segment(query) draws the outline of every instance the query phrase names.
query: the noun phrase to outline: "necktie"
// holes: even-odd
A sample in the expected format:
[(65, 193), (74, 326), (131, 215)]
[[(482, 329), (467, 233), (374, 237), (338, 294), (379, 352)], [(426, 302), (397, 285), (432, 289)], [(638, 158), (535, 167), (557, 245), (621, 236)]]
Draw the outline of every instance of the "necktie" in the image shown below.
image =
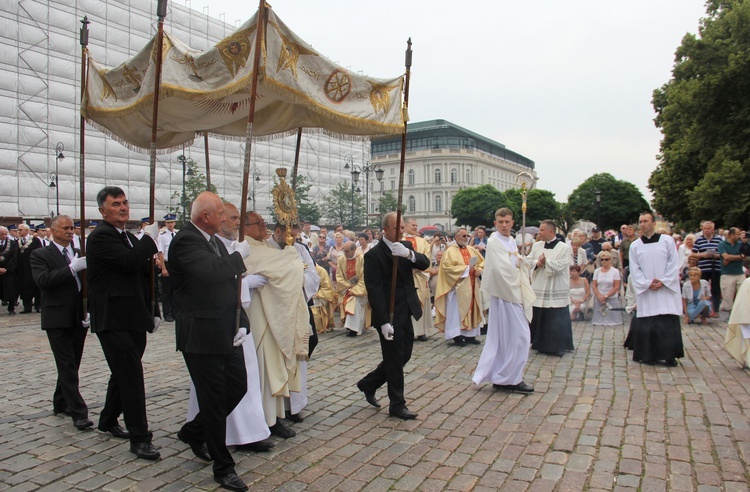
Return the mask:
[(132, 246), (130, 242), (126, 232), (124, 231), (123, 230), (120, 234), (127, 246), (130, 247)]
[(175, 234), (173, 231), (171, 234), (172, 239), (173, 237), (174, 239)]
[(65, 248), (63, 248), (62, 253), (65, 260), (68, 265), (72, 264), (71, 263), (71, 260), (69, 255), (68, 252), (67, 247)]
[(209, 240), (209, 242), (213, 248), (215, 252), (218, 257), (221, 257), (221, 253), (217, 244), (214, 237), (212, 236)]

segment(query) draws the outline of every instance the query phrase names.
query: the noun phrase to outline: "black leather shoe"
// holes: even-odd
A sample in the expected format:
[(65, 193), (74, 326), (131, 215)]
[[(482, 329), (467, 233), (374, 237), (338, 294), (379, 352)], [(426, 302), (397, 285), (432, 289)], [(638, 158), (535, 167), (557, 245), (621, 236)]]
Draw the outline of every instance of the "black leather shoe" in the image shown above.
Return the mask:
[(369, 404), (377, 408), (380, 408), (381, 406), (376, 397), (374, 392), (369, 392), (362, 388), (358, 382), (357, 386), (359, 390), (363, 392), (366, 400)]
[(263, 440), (261, 441), (253, 442), (236, 446), (236, 449), (240, 451), (244, 451), (265, 452), (269, 451), (275, 447), (274, 443), (267, 441)]
[(283, 424), (277, 419), (277, 423), (270, 427), (271, 434), (286, 439), (296, 436), (296, 432)]
[(678, 365), (678, 364), (676, 359), (669, 359), (665, 361), (665, 363), (667, 366), (674, 367)]
[(534, 392), (534, 388), (531, 386), (522, 381), (518, 384), (511, 387), (512, 390), (524, 393), (530, 393)]
[(465, 347), (466, 345), (466, 343), (463, 336), (457, 336), (452, 339), (454, 342), (454, 344), (460, 347)]
[(67, 408), (61, 409), (53, 408), (53, 412), (55, 416), (62, 414), (62, 415), (70, 417), (70, 412), (69, 408), (65, 407)]
[(154, 461), (160, 459), (160, 453), (155, 449), (151, 443), (145, 442), (131, 442), (130, 447), (130, 451), (134, 454), (139, 458)]
[(25, 308), (22, 310), (22, 314), (27, 314), (32, 312), (32, 309), (30, 308)]
[(74, 426), (79, 430), (83, 430), (93, 426), (93, 422), (87, 418), (83, 417), (85, 418), (74, 420)]
[(205, 443), (189, 439), (184, 433), (180, 430), (177, 434), (178, 439), (184, 443), (188, 444), (195, 456), (204, 461), (210, 462), (212, 460), (208, 451), (207, 447)]
[(214, 480), (219, 483), (221, 488), (233, 491), (242, 492), (249, 490), (247, 486), (235, 473), (231, 473), (224, 476), (214, 476)]
[(358, 333), (352, 330), (347, 329), (347, 333), (346, 336), (349, 337), (356, 337)]
[(417, 338), (417, 340), (425, 342), (427, 339), (426, 335), (419, 335)]
[(174, 322), (174, 319), (171, 317), (165, 317), (164, 320), (166, 322)]
[(465, 342), (466, 343), (470, 344), (477, 345), (481, 344), (481, 341), (477, 340), (476, 337), (463, 337)]
[(301, 423), (305, 420), (304, 419), (299, 413), (295, 414), (290, 413), (292, 412), (287, 411), (285, 414), (286, 419), (292, 422), (297, 423)]
[(409, 420), (414, 419), (419, 415), (410, 411), (406, 408), (403, 408), (389, 412), (391, 416), (399, 418), (403, 420)]
[(98, 430), (102, 432), (110, 433), (113, 437), (123, 439), (128, 439), (131, 437), (129, 432), (118, 424), (116, 424), (109, 428), (105, 428), (101, 426), (98, 426)]

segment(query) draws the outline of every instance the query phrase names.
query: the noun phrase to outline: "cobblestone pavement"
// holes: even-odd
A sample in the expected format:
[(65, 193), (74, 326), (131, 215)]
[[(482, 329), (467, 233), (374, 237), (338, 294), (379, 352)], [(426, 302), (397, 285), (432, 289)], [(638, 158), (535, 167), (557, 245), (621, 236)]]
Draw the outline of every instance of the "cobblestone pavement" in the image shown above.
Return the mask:
[[(354, 383), (380, 360), (376, 333), (370, 331), (355, 339), (344, 336), (341, 329), (323, 335), (310, 367), (310, 402), (296, 437), (285, 441), (274, 438), (277, 447), (269, 454), (234, 452), (238, 472), (253, 490), (367, 490), (644, 490), (748, 491), (747, 461), (750, 456), (750, 376), (722, 349), (726, 323), (714, 320), (709, 326), (684, 326), (686, 356), (678, 367), (640, 365), (629, 360), (621, 345), (627, 327), (595, 327), (583, 322), (573, 324), (576, 351), (559, 358), (531, 353), (526, 378), (537, 390), (530, 396), (493, 391), (491, 385), (475, 386), (469, 381), (482, 347), (456, 348), (435, 335), (426, 342), (416, 342), (413, 359), (407, 366), (407, 399), (411, 410), (420, 413), (416, 421), (399, 421), (367, 405)], [(215, 490), (210, 466), (198, 461), (175, 435), (185, 417), (188, 395), (188, 377), (180, 354), (174, 351), (174, 329), (170, 323), (151, 336), (144, 360), (150, 425), (162, 457), (157, 463), (134, 459), (126, 443), (94, 430), (77, 431), (68, 418), (51, 415), (51, 397), (56, 373), (46, 337), (39, 328), (39, 314), (0, 316), (2, 343), (0, 349), (0, 490)], [(81, 370), (82, 392), (96, 424), (104, 396), (108, 371), (96, 336), (89, 335)], [(384, 389), (377, 395), (387, 404)]]

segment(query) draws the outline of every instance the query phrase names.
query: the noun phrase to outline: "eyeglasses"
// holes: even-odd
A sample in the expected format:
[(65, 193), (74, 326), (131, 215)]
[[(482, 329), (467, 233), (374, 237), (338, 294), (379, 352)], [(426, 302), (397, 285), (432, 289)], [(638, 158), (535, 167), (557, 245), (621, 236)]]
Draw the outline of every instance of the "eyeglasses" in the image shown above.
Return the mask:
[(458, 235), (455, 237), (469, 237), (469, 235), (467, 234), (463, 234), (465, 235)]
[(245, 226), (248, 227), (260, 224), (264, 224), (265, 226), (265, 222), (263, 220), (259, 220), (261, 221), (258, 221), (250, 223), (246, 223)]

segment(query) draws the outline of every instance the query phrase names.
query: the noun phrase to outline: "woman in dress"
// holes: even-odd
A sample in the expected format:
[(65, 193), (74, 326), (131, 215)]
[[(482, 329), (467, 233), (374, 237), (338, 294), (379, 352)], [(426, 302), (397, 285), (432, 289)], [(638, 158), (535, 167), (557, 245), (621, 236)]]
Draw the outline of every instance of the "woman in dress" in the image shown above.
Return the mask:
[(570, 265), (570, 314), (572, 322), (578, 319), (584, 320), (587, 303), (591, 295), (588, 280), (580, 276), (581, 267), (577, 265)]
[(596, 269), (593, 276), (592, 289), (594, 297), (594, 305), (592, 325), (598, 325), (609, 326), (622, 324), (622, 317), (620, 311), (613, 311), (613, 308), (620, 308), (618, 297), (620, 285), (620, 274), (618, 270), (612, 267), (612, 261), (611, 252), (602, 252), (601, 258), (602, 267)]
[(702, 324), (707, 324), (707, 318), (711, 312), (711, 295), (708, 283), (706, 280), (701, 279), (702, 274), (700, 268), (696, 267), (690, 267), (688, 271), (689, 280), (684, 283), (682, 289), (682, 295), (684, 318), (684, 324), (691, 324), (696, 318), (700, 317)]
[[(688, 234), (685, 238), (682, 244), (678, 247), (679, 271), (682, 275), (683, 270), (687, 265), (688, 258), (692, 252), (693, 246), (694, 246), (695, 236), (692, 234)], [(681, 278), (681, 282), (687, 280), (686, 278)]]

